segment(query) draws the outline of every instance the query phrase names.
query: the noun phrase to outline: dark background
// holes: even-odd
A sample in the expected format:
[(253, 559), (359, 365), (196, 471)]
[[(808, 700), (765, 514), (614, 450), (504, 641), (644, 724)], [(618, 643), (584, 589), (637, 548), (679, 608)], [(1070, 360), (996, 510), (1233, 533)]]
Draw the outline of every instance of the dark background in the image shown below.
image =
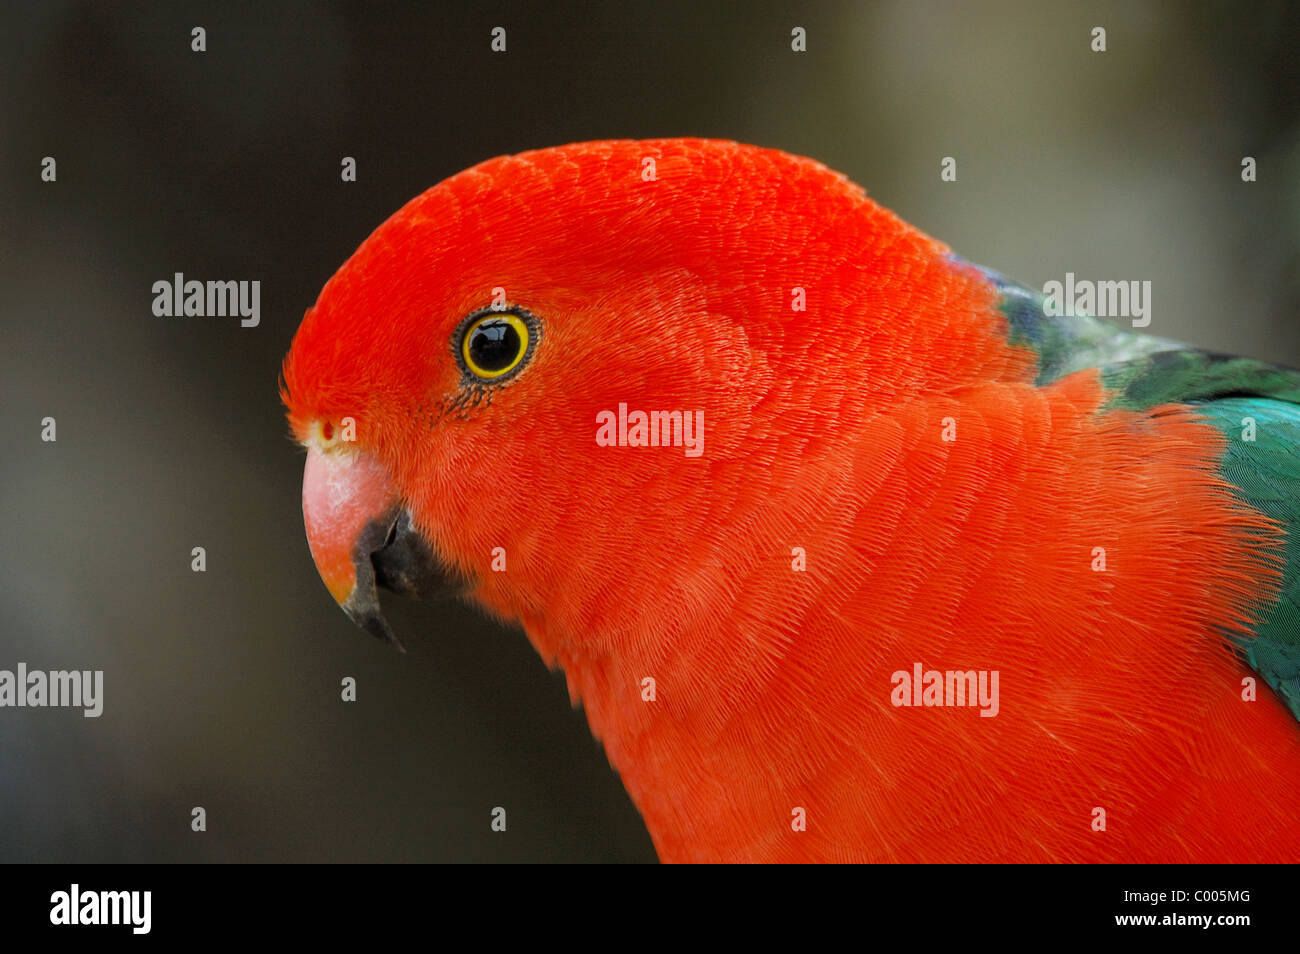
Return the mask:
[[(1065, 276), (1153, 281), (1153, 333), (1220, 350), (1300, 365), (1300, 87), (1297, 18), (1281, 3), (902, 3), (724, 4), (678, 1), (628, 4), (4, 4), (0, 34), (0, 668), (104, 669), (104, 715), (87, 720), (75, 709), (0, 709), (0, 861), (275, 860), (653, 860), (640, 819), (556, 674), (546, 671), (523, 636), (460, 606), (384, 601), (410, 652), (400, 657), (354, 628), (328, 597), (308, 556), (300, 513), (301, 452), (289, 441), (277, 395), (278, 367), (304, 311), (332, 273), (381, 220), (424, 188), (488, 156), (585, 139), (687, 135), (735, 138), (813, 156), (859, 180), (876, 199), (969, 258), (1036, 286)], [(155, 318), (151, 285), (179, 271), (192, 278), (262, 281), (261, 326), (244, 330), (237, 319)], [(508, 53), (489, 52), (491, 27), (507, 28)], [(1107, 27), (1108, 52), (1090, 52), (1091, 27)], [(808, 53), (790, 52), (790, 29), (808, 29)], [(939, 181), (942, 157), (958, 158), (958, 182)], [(191, 547), (207, 547), (207, 573), (190, 572)], [(340, 182), (341, 157), (357, 158), (358, 182)], [(490, 810), (507, 807), (508, 832), (490, 832)], [(40, 420), (57, 418), (58, 443), (40, 441)], [(358, 702), (340, 701), (342, 677), (358, 679)], [(1258, 182), (1240, 181), (1244, 155), (1258, 159)], [(207, 808), (208, 831), (189, 830), (194, 805)], [(191, 52), (191, 27), (207, 29), (207, 52)], [(59, 181), (41, 182), (40, 162), (55, 156)]]

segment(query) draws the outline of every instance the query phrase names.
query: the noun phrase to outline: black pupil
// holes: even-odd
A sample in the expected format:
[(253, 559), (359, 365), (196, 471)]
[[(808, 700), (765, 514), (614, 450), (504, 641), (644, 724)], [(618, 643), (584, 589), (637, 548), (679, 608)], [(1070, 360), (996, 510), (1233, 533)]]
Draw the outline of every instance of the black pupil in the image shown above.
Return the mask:
[(518, 332), (511, 324), (501, 320), (492, 320), (481, 323), (472, 330), (468, 350), (470, 356), (477, 367), (488, 372), (500, 371), (508, 367), (518, 357), (521, 346), (521, 340)]

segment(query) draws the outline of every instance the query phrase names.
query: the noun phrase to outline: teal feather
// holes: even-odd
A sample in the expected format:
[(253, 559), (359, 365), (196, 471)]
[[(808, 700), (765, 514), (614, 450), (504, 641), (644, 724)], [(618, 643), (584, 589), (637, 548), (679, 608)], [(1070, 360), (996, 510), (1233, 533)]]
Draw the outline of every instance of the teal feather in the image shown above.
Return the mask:
[[(1286, 527), (1285, 568), (1280, 598), (1256, 629), (1255, 638), (1243, 645), (1247, 661), (1282, 698), (1300, 720), (1300, 462), (1296, 452), (1300, 444), (1300, 405), (1266, 398), (1241, 397), (1210, 401), (1199, 405), (1206, 418), (1223, 432), (1229, 443), (1220, 470), (1244, 501)], [(1254, 441), (1245, 440), (1247, 419), (1254, 422)]]

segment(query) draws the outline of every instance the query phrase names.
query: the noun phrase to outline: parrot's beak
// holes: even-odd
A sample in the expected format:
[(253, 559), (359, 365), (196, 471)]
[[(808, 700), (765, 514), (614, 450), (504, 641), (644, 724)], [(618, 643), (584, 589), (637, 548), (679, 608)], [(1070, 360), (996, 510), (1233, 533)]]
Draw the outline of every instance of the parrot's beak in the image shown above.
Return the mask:
[(427, 598), (458, 590), (459, 582), (447, 570), (430, 545), (414, 527), (409, 510), (402, 503), (385, 469), (372, 456), (357, 450), (325, 450), (311, 444), (304, 473), (303, 512), (309, 546), (320, 576), (336, 601), (357, 625), (401, 651), (405, 651), (380, 610), (377, 586), (414, 598)]

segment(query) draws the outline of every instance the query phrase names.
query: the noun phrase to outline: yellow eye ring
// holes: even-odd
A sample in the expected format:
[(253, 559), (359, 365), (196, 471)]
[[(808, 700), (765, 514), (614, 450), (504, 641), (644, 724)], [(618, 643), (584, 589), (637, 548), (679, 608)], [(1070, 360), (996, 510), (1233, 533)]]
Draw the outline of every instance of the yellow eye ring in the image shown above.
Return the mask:
[(487, 381), (502, 379), (518, 369), (530, 352), (534, 339), (529, 322), (521, 315), (512, 311), (489, 311), (469, 316), (460, 339), (459, 356), (465, 369), (476, 378)]

